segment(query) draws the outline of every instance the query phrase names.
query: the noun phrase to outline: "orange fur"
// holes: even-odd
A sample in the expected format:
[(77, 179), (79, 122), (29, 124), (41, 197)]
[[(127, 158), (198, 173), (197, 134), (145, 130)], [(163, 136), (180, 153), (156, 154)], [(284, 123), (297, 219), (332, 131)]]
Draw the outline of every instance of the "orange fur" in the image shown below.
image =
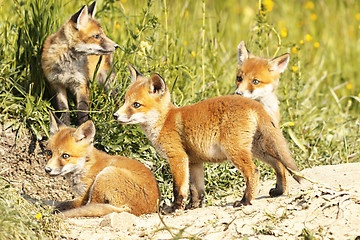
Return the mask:
[(157, 211), (157, 203), (160, 198), (160, 193), (155, 179), (150, 170), (138, 161), (119, 156), (112, 156), (105, 153), (94, 148), (92, 143), (95, 133), (95, 127), (91, 121), (85, 122), (76, 129), (67, 127), (63, 124), (50, 112), (51, 134), (47, 148), (47, 163), (44, 170), (52, 176), (62, 175), (67, 176), (73, 189), (80, 197), (72, 201), (63, 202), (57, 205), (56, 209), (62, 212), (65, 217), (88, 217), (101, 216), (113, 212), (121, 212), (125, 211), (138, 216), (142, 214), (151, 213)]
[(241, 42), (238, 47), (238, 70), (236, 82), (237, 87), (235, 93), (258, 101), (263, 105), (265, 109), (279, 127), (280, 117), (279, 101), (276, 95), (276, 91), (281, 73), (285, 70), (289, 60), (289, 54), (285, 54), (273, 59), (267, 59), (256, 57), (247, 50), (244, 42)]
[(295, 163), (290, 153), (285, 140), (281, 132), (275, 125), (260, 103), (250, 99), (235, 95), (212, 98), (198, 103), (178, 108), (173, 105), (170, 100), (170, 93), (163, 79), (156, 74), (147, 79), (130, 66), (132, 78), (132, 83), (125, 95), (125, 103), (114, 115), (115, 119), (121, 124), (140, 124), (145, 133), (157, 149), (169, 162), (174, 182), (174, 190), (175, 200), (172, 209), (184, 209), (188, 190), (190, 184), (191, 196), (189, 207), (193, 208), (201, 206), (201, 202), (204, 194), (203, 162), (221, 162), (229, 160), (243, 173), (246, 183), (246, 187), (243, 200), (235, 202), (234, 206), (250, 204), (255, 195), (258, 182), (259, 173), (252, 159), (252, 155), (271, 165), (277, 173), (277, 186), (270, 191), (270, 196), (277, 196), (283, 194), (286, 188), (286, 181), (285, 168), (298, 171)]
[(55, 97), (55, 109), (65, 112), (62, 115), (62, 119), (66, 124), (70, 124), (70, 119), (69, 108), (67, 98), (67, 91), (71, 91), (72, 94), (75, 95), (78, 112), (77, 119), (77, 124), (80, 124), (88, 120), (89, 102), (89, 85), (88, 80), (93, 78), (95, 73), (95, 69), (100, 57), (103, 56), (97, 72), (96, 78), (101, 84), (105, 84), (109, 71), (111, 71), (110, 76), (105, 87), (110, 90), (111, 83), (115, 77), (115, 73), (111, 70), (112, 62), (112, 53), (119, 46), (109, 39), (105, 34), (100, 24), (94, 17), (96, 10), (96, 1), (88, 7), (85, 6), (72, 16), (58, 31), (47, 38), (44, 43), (41, 61), (43, 72), (49, 83)]

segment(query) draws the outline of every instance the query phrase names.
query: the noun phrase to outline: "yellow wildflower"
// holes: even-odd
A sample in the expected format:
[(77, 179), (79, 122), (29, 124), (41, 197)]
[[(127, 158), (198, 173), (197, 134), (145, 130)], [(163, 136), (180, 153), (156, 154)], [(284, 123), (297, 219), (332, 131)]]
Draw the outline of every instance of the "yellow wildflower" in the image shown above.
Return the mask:
[(317, 17), (318, 16), (314, 13), (313, 12), (310, 16), (310, 18), (312, 21), (316, 21)]
[(355, 15), (355, 19), (358, 21), (360, 21), (360, 13), (358, 13)]
[(360, 25), (358, 25), (358, 29), (360, 30)]
[(354, 87), (352, 83), (348, 83), (347, 82), (346, 87), (348, 90), (352, 90)]
[(126, 3), (128, 1), (126, 0), (120, 0), (122, 4), (123, 3)]
[(360, 93), (359, 91), (358, 98), (360, 98)]
[(115, 24), (115, 29), (119, 29), (120, 28), (120, 24), (118, 23)]
[(38, 221), (42, 216), (41, 212), (40, 212), (36, 214), (35, 217)]
[(306, 34), (305, 37), (305, 41), (309, 42), (312, 41), (312, 36), (310, 34)]
[(315, 48), (319, 48), (320, 47), (320, 43), (319, 42), (315, 42), (314, 45)]
[(315, 7), (315, 5), (313, 1), (306, 1), (305, 3), (304, 1), (303, 8), (306, 9), (313, 10)]
[(295, 54), (297, 54), (298, 50), (296, 46), (295, 46), (291, 48), (291, 52)]
[(264, 7), (265, 12), (271, 12), (274, 6), (274, 4), (273, 0), (264, 0), (262, 3), (262, 4)]
[(300, 40), (299, 44), (300, 43), (302, 46), (304, 44), (304, 40)]
[(188, 46), (188, 42), (186, 40), (183, 42), (184, 46)]
[(290, 126), (294, 126), (295, 124), (295, 122), (288, 122), (287, 125)]
[(185, 18), (187, 18), (189, 14), (189, 11), (187, 10), (185, 10), (184, 15)]
[(292, 66), (291, 68), (293, 72), (298, 72), (298, 67), (296, 66)]
[(287, 29), (286, 28), (282, 28), (280, 34), (282, 38), (286, 38), (288, 34)]
[(191, 51), (191, 57), (195, 57), (196, 55), (195, 51)]

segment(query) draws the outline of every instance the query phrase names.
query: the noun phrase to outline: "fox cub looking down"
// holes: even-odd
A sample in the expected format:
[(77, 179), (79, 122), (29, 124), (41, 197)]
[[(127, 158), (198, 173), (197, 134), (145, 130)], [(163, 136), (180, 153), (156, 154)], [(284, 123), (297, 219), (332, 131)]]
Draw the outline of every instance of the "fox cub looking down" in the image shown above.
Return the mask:
[(45, 171), (52, 176), (66, 176), (73, 190), (79, 196), (76, 200), (62, 202), (56, 205), (56, 210), (61, 211), (65, 217), (93, 217), (102, 216), (114, 212), (123, 212), (125, 211), (138, 216), (142, 214), (151, 213), (157, 210), (157, 203), (160, 198), (160, 193), (156, 180), (148, 168), (138, 161), (119, 156), (112, 156), (100, 151), (93, 147), (93, 142), (95, 134), (95, 127), (92, 121), (89, 120), (78, 127), (77, 129), (68, 127), (61, 122), (51, 111), (50, 114), (50, 132), (51, 136), (48, 143), (46, 153), (47, 163), (45, 167)]
[(238, 46), (238, 73), (236, 79), (237, 88), (235, 93), (243, 96), (249, 98), (256, 100), (262, 104), (267, 112), (279, 127), (280, 115), (279, 102), (276, 93), (281, 73), (283, 73), (287, 66), (290, 58), (288, 53), (272, 59), (265, 59), (257, 57), (250, 53), (247, 49), (243, 40)]
[[(68, 125), (70, 121), (69, 107), (67, 97), (67, 89), (75, 96), (77, 111), (77, 124), (79, 125), (89, 119), (89, 85), (88, 80), (93, 79), (96, 67), (101, 55), (103, 55), (97, 74), (97, 80), (102, 84), (106, 83), (105, 88), (108, 89), (116, 74), (111, 70), (112, 66), (112, 53), (119, 46), (106, 36), (99, 22), (94, 18), (96, 11), (96, 2), (94, 2), (88, 7), (84, 6), (76, 13), (62, 26), (58, 32), (48, 37), (44, 43), (41, 61), (43, 72), (49, 83), (51, 90), (55, 97), (55, 108), (64, 112), (61, 117), (62, 121)], [(108, 73), (110, 76), (107, 81)]]
[[(162, 156), (168, 159), (174, 181), (174, 202), (171, 210), (184, 209), (188, 194), (189, 184), (191, 196), (188, 208), (200, 207), (204, 194), (204, 183), (203, 162), (221, 162), (229, 160), (242, 172), (246, 182), (246, 188), (242, 200), (234, 203), (234, 207), (250, 204), (256, 193), (258, 182), (259, 172), (252, 160), (253, 156), (265, 162), (275, 169), (277, 178), (276, 187), (269, 191), (272, 197), (284, 194), (286, 187), (286, 169), (298, 171), (281, 131), (274, 125), (273, 121), (261, 104), (251, 99), (236, 95), (211, 98), (198, 103), (178, 108), (173, 105), (170, 100), (170, 92), (165, 82), (159, 75), (155, 74), (148, 78), (142, 75), (130, 65), (132, 83), (126, 93), (124, 105), (114, 114), (114, 118), (121, 124), (139, 124), (145, 133)], [(295, 180), (300, 181), (299, 177), (294, 175)]]

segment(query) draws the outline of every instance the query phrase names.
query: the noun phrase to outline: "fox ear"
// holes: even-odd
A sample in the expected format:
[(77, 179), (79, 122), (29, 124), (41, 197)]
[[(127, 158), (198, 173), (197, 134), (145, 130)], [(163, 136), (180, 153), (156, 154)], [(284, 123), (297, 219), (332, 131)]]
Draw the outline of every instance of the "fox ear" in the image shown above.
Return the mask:
[(238, 46), (237, 48), (238, 50), (238, 66), (242, 66), (246, 59), (253, 57), (253, 56), (247, 49), (245, 45), (245, 42), (243, 41), (241, 41)]
[(52, 136), (56, 134), (56, 133), (60, 131), (60, 128), (66, 126), (51, 110), (49, 110), (50, 126), (50, 136)]
[(96, 1), (94, 1), (88, 8), (88, 14), (93, 18), (95, 17), (96, 11)]
[(138, 76), (142, 76), (142, 74), (136, 70), (133, 66), (129, 64), (128, 66), (130, 73), (131, 79), (131, 83), (133, 83), (137, 80)]
[(84, 26), (88, 22), (89, 18), (88, 9), (86, 5), (84, 5), (80, 10), (71, 17), (71, 20), (76, 23), (76, 27), (79, 31), (83, 25)]
[(269, 69), (270, 71), (274, 71), (281, 74), (282, 73), (284, 72), (288, 64), (290, 59), (290, 55), (287, 53), (286, 53), (269, 61), (268, 66), (269, 64)]
[(75, 131), (72, 136), (74, 137), (76, 141), (80, 141), (85, 140), (90, 142), (91, 143), (93, 142), (95, 135), (96, 130), (95, 127), (94, 123), (90, 120), (87, 121), (79, 126)]
[(153, 74), (149, 79), (150, 83), (150, 87), (149, 92), (151, 94), (160, 94), (162, 97), (165, 93), (166, 89), (167, 89), (166, 84), (162, 77), (158, 74)]

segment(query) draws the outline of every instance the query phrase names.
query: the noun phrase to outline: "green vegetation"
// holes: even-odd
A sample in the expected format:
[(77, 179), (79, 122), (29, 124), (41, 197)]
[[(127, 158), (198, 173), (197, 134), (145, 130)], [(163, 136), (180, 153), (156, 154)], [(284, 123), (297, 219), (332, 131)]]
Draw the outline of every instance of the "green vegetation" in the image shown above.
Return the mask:
[[(157, 71), (165, 80), (172, 92), (172, 101), (179, 106), (187, 105), (214, 96), (230, 94), (234, 91), (237, 66), (237, 45), (242, 40), (246, 41), (248, 49), (256, 55), (269, 58), (288, 52), (292, 55), (287, 69), (281, 78), (278, 92), (282, 113), (282, 130), (299, 167), (303, 168), (317, 165), (334, 164), (359, 161), (360, 127), (359, 117), (360, 99), (359, 41), (360, 37), (360, 6), (356, 0), (306, 1), (277, 0), (207, 1), (125, 1), (104, 0), (97, 3), (97, 16), (107, 35), (122, 47), (115, 54), (116, 86), (120, 91), (115, 98), (91, 81), (91, 116), (97, 128), (97, 147), (111, 153), (129, 156), (151, 165), (160, 185), (165, 202), (169, 204), (172, 196), (171, 177), (166, 161), (157, 154), (138, 126), (121, 126), (112, 119), (112, 115), (120, 106), (130, 80), (127, 65), (131, 64), (146, 76)], [(2, 0), (0, 11), (0, 122), (7, 128), (12, 128), (20, 134), (27, 128), (38, 138), (48, 134), (48, 110), (52, 109), (46, 83), (40, 65), (42, 45), (47, 36), (54, 32), (74, 13), (84, 4), (91, 2), (45, 0)], [(231, 164), (206, 165), (207, 197), (210, 202), (213, 197), (220, 197), (243, 184), (240, 175)], [(273, 177), (273, 169), (259, 162), (263, 178)]]

